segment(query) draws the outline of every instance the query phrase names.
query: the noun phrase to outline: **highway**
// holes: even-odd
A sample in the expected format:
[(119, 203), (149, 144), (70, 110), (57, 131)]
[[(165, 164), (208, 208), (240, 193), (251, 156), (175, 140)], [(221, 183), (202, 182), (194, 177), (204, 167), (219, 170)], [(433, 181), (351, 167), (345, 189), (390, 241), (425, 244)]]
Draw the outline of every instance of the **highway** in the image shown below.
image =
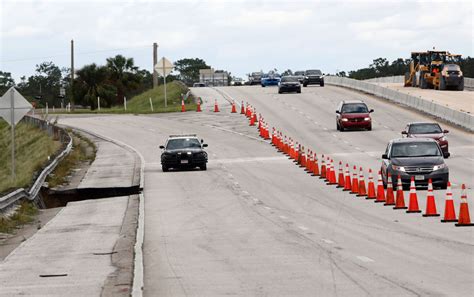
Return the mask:
[[(474, 290), (474, 228), (459, 228), (439, 222), (440, 218), (425, 218), (418, 214), (408, 214), (341, 191), (308, 174), (259, 137), (256, 128), (248, 126), (246, 118), (239, 114), (231, 114), (229, 100), (250, 102), (268, 123), (317, 153), (332, 156), (335, 160), (376, 170), (380, 167), (380, 157), (390, 139), (398, 137), (408, 121), (433, 120), (392, 103), (341, 88), (309, 86), (300, 94), (277, 94), (277, 88), (246, 87), (194, 88), (192, 93), (204, 98), (203, 113), (192, 112), (141, 116), (130, 115), (110, 116), (68, 116), (60, 119), (60, 123), (78, 127), (121, 141), (135, 148), (145, 158), (145, 235), (144, 250), (145, 296), (428, 296), (470, 296)], [(161, 172), (159, 145), (164, 144), (168, 134), (196, 133), (208, 143), (210, 160), (207, 171)], [(441, 124), (447, 129), (452, 157), (447, 159), (458, 213), (461, 183), (467, 183), (472, 215), (474, 209), (472, 186), (474, 182), (474, 136), (452, 126)], [(375, 110), (373, 131), (337, 132), (335, 125), (336, 104), (343, 99), (362, 99)], [(444, 209), (444, 191), (436, 190), (435, 195), (439, 213)], [(424, 210), (426, 191), (418, 191), (420, 208)], [(221, 113), (210, 112), (215, 99), (219, 104)]]

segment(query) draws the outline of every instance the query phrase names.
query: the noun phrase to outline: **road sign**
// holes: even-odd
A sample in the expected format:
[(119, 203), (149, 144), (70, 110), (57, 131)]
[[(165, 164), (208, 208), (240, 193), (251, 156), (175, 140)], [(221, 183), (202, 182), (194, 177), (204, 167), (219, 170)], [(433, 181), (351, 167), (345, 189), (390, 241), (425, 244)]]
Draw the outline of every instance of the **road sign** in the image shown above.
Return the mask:
[(32, 109), (32, 105), (12, 86), (0, 99), (0, 115), (11, 127), (11, 177), (14, 182), (15, 179), (15, 127), (18, 122)]
[(32, 109), (32, 105), (12, 86), (0, 99), (0, 116), (10, 125), (16, 126), (17, 123)]
[(174, 64), (164, 57), (163, 57), (155, 66), (154, 68), (156, 72), (162, 76), (166, 76), (172, 72), (174, 68)]
[(167, 106), (167, 99), (166, 80), (166, 76), (172, 72), (174, 68), (174, 67), (173, 63), (168, 60), (164, 57), (155, 65), (154, 69), (164, 78), (164, 83), (165, 103), (165, 109)]

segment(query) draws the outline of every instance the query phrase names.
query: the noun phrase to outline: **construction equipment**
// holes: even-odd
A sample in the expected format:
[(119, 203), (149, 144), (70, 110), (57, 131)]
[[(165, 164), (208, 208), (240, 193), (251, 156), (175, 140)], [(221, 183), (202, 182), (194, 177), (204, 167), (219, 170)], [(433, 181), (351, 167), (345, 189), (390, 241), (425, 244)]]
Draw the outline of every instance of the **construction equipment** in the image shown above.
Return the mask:
[(461, 55), (450, 54), (448, 51), (434, 51), (418, 52), (412, 52), (411, 54), (410, 71), (405, 74), (404, 87), (419, 87), (422, 89), (431, 88), (439, 90), (445, 90), (449, 88), (453, 88), (460, 91), (464, 90), (464, 77), (459, 65), (461, 61)]

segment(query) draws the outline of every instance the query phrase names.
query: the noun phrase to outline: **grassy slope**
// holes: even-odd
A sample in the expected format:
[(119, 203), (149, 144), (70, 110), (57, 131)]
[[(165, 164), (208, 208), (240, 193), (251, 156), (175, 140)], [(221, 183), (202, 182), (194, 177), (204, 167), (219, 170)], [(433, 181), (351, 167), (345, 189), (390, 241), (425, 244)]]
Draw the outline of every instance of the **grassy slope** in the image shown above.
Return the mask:
[[(188, 90), (185, 86), (177, 82), (172, 82), (167, 84), (167, 104), (168, 106), (165, 110), (164, 103), (164, 86), (161, 85), (154, 89), (149, 90), (130, 99), (127, 103), (127, 111), (131, 113), (151, 113), (149, 98), (151, 98), (154, 106), (154, 112), (173, 112), (181, 110), (181, 94), (186, 94)], [(194, 110), (196, 107), (191, 97), (185, 102), (186, 110)], [(118, 110), (122, 111), (123, 107), (115, 108), (112, 110)]]
[(26, 187), (31, 182), (34, 172), (40, 169), (47, 161), (48, 156), (54, 154), (60, 147), (60, 143), (51, 139), (45, 132), (37, 128), (21, 122), (17, 125), (15, 130), (16, 134), (15, 140), (16, 150), (16, 178), (13, 182), (11, 178), (11, 141), (10, 126), (4, 121), (0, 119), (0, 193), (6, 192), (7, 190), (18, 187)]

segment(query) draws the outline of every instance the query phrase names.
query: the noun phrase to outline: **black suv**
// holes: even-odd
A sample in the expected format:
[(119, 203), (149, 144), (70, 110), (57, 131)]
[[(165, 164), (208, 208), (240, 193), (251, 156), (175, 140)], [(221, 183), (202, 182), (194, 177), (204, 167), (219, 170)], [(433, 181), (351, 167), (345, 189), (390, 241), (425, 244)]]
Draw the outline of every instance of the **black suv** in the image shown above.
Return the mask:
[(306, 87), (311, 84), (319, 84), (322, 88), (324, 85), (324, 80), (323, 73), (319, 70), (307, 70), (306, 69), (305, 74), (303, 81), (303, 86)]
[(435, 140), (427, 138), (402, 138), (391, 140), (388, 144), (385, 152), (382, 156), (382, 162), (381, 169), (383, 184), (386, 187), (388, 180), (388, 172), (392, 177), (392, 183), (396, 186), (398, 174), (400, 175), (403, 186), (405, 189), (409, 187), (412, 175), (417, 186), (427, 186), (429, 178), (431, 179), (434, 186), (446, 189), (449, 178), (449, 169), (444, 160), (442, 151), (439, 145)]
[(202, 170), (206, 170), (207, 168), (208, 154), (202, 149), (208, 146), (207, 144), (203, 144), (203, 140), (199, 141), (196, 135), (170, 135), (165, 144), (159, 147), (163, 150), (161, 157), (162, 170), (166, 172), (171, 168), (188, 168), (190, 169), (198, 167)]

